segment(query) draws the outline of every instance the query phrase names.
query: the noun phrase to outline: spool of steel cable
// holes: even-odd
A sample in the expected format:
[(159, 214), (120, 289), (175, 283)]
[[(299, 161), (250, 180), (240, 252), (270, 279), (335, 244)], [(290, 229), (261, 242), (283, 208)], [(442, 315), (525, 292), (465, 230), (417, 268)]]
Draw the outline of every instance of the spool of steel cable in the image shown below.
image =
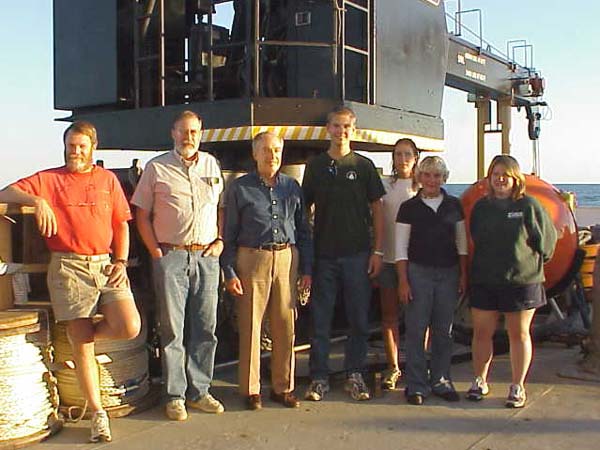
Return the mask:
[[(138, 408), (142, 408), (146, 403), (153, 404), (153, 400), (147, 398), (150, 391), (150, 383), (148, 371), (148, 349), (146, 343), (146, 327), (144, 326), (136, 339), (128, 340), (97, 341), (95, 345), (95, 349), (99, 380), (102, 405), (112, 417), (126, 415)], [(69, 418), (85, 416), (85, 400), (79, 388), (75, 372), (71, 347), (68, 339), (65, 325), (60, 323), (53, 326), (54, 362), (53, 368), (57, 379), (60, 398), (60, 410)], [(94, 321), (99, 321), (101, 317), (96, 317)]]

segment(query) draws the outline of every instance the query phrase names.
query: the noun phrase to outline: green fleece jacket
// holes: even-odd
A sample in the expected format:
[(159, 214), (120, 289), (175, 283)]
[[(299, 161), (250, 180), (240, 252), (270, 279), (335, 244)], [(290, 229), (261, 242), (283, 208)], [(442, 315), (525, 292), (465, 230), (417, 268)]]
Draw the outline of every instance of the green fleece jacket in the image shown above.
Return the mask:
[(543, 265), (552, 257), (557, 239), (556, 229), (545, 210), (534, 197), (525, 196), (518, 200), (484, 197), (477, 202), (472, 211), (470, 221), (470, 231), (474, 246), (474, 253), (471, 268), (470, 282), (474, 284), (511, 284), (520, 285), (538, 283), (545, 281)]

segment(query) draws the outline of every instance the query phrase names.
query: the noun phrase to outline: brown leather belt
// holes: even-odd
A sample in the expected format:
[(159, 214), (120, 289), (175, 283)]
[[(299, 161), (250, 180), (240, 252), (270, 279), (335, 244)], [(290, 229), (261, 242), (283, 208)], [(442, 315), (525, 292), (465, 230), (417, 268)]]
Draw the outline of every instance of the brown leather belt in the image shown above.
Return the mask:
[(291, 247), (291, 244), (287, 243), (266, 243), (268, 244), (263, 244), (257, 247), (257, 249), (261, 250), (270, 251), (281, 251), (287, 249)]
[(210, 245), (211, 244), (195, 244), (181, 245), (177, 245), (166, 243), (160, 243), (159, 245), (168, 249), (173, 250), (199, 251), (203, 251), (207, 249)]

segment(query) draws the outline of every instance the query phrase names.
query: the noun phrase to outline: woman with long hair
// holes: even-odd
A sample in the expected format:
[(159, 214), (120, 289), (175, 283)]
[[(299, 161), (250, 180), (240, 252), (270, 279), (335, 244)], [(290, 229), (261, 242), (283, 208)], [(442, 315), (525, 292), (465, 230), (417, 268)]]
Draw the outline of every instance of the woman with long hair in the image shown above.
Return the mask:
[(383, 198), (384, 220), (384, 227), (383, 258), (384, 266), (378, 278), (380, 293), (382, 324), (382, 336), (386, 355), (387, 367), (382, 380), (382, 389), (394, 389), (401, 375), (399, 367), (399, 311), (398, 280), (395, 265), (395, 227), (397, 214), (401, 204), (416, 194), (418, 187), (415, 175), (415, 171), (419, 156), (419, 151), (414, 141), (408, 138), (402, 138), (395, 143), (392, 154), (392, 176), (383, 180), (386, 193)]
[(474, 379), (466, 397), (477, 402), (490, 392), (487, 382), (490, 364), (493, 356), (493, 338), (500, 314), (504, 315), (509, 340), (512, 381), (506, 403), (506, 407), (519, 408), (525, 406), (526, 398), (524, 383), (532, 358), (532, 343), (530, 328), (536, 309), (546, 303), (543, 266), (552, 256), (557, 238), (556, 231), (547, 213), (536, 199), (525, 194), (525, 179), (516, 160), (508, 155), (498, 155), (492, 161), (487, 171), (488, 194), (476, 203), (471, 213), (470, 228), (474, 249), (470, 278), (470, 303), (474, 329), (472, 343)]

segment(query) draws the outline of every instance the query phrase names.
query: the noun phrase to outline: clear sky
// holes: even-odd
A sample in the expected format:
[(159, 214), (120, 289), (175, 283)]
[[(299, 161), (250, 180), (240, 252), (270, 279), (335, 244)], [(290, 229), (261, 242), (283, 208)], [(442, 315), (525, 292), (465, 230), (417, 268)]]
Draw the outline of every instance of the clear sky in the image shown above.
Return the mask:
[[(566, 2), (559, 0), (461, 0), (462, 9), (482, 8), (484, 38), (498, 48), (505, 49), (507, 39), (525, 39), (534, 46), (534, 65), (546, 79), (546, 101), (552, 106), (542, 124), (540, 144), (543, 178), (553, 183), (600, 183), (600, 140), (596, 135), (600, 73), (600, 32), (596, 22), (600, 16), (600, 2), (577, 0)], [(53, 110), (52, 29), (52, 2), (48, 0), (20, 0), (19, 2), (2, 1), (2, 26), (0, 30), (0, 47), (2, 58), (0, 74), (1, 103), (0, 110), (0, 150), (3, 156), (0, 166), (0, 185), (4, 185), (36, 170), (63, 163), (61, 136), (66, 124), (54, 120), (68, 116), (69, 112)], [(445, 121), (446, 137), (446, 158), (451, 171), (450, 182), (472, 182), (475, 177), (475, 134), (476, 116), (474, 105), (466, 102), (466, 94), (446, 88), (442, 117)], [(531, 144), (526, 135), (527, 124), (524, 113), (513, 112), (512, 150), (526, 171), (531, 168)], [(108, 155), (98, 153), (96, 157), (105, 159), (109, 165), (127, 166), (132, 158), (112, 153)], [(500, 150), (496, 137), (489, 137), (487, 155), (491, 156)], [(463, 24), (475, 30), (479, 27), (474, 16), (464, 16)], [(447, 0), (446, 5), (449, 12), (456, 10), (457, 0)]]

